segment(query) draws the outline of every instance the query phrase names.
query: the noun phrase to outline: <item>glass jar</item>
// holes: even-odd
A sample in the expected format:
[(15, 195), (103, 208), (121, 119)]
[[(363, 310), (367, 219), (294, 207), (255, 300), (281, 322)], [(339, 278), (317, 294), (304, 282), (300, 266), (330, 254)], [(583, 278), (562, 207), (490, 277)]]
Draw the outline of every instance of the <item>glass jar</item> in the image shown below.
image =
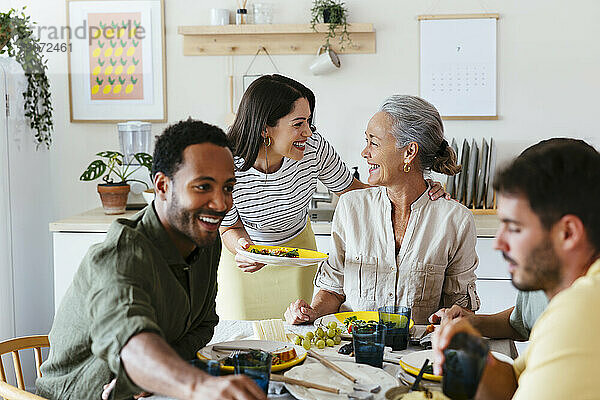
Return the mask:
[(236, 25), (242, 25), (247, 24), (247, 9), (237, 9), (236, 14)]
[(271, 24), (273, 20), (273, 8), (272, 3), (264, 3), (260, 2), (262, 3), (257, 3), (253, 4), (254, 18), (254, 24)]

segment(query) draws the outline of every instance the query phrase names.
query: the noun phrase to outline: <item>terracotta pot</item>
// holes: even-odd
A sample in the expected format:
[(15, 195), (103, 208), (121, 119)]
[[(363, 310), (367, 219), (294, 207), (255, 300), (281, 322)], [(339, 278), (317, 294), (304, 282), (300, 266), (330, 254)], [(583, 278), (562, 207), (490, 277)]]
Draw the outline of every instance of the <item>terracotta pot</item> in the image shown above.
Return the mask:
[(112, 215), (125, 213), (126, 205), (130, 187), (128, 184), (98, 184), (97, 189), (100, 195), (105, 214)]

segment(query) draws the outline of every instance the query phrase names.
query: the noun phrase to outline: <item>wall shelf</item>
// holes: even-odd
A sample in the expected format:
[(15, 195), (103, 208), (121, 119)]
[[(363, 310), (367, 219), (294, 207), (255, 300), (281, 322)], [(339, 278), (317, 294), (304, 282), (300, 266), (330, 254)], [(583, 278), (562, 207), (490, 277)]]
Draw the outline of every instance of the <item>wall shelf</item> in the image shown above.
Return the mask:
[[(319, 48), (325, 41), (325, 34), (328, 24), (316, 24), (317, 33), (313, 30), (309, 24), (249, 24), (247, 25), (198, 26), (178, 26), (178, 33), (184, 37), (183, 52), (185, 56), (212, 55), (254, 55), (260, 46), (265, 47), (270, 54), (316, 54)], [(375, 53), (375, 33), (372, 23), (356, 23), (347, 25), (353, 44), (340, 51), (337, 38), (330, 39), (332, 49), (341, 54)]]

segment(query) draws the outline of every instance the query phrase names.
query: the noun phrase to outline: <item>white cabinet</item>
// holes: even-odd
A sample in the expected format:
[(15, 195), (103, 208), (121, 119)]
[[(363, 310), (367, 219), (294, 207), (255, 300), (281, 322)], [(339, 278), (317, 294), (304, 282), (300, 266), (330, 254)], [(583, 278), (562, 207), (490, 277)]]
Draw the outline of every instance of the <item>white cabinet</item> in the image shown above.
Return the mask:
[(54, 287), (55, 313), (65, 293), (72, 281), (72, 279), (89, 247), (93, 244), (102, 242), (106, 238), (106, 233), (82, 232), (53, 232), (54, 258)]

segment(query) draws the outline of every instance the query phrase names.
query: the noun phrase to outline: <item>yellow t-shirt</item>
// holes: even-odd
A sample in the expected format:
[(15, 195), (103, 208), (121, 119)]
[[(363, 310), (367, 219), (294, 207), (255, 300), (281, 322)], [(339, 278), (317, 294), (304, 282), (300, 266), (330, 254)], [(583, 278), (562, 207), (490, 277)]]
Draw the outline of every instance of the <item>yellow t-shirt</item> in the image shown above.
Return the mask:
[(600, 345), (599, 341), (600, 329), (600, 259), (590, 266), (587, 274), (577, 279), (571, 287), (561, 292), (553, 298), (534, 326), (530, 338), (531, 342), (525, 353), (515, 361), (514, 368), (518, 381), (518, 388), (512, 400), (552, 399), (573, 400), (600, 399), (600, 380), (598, 376), (598, 367), (600, 363)]

